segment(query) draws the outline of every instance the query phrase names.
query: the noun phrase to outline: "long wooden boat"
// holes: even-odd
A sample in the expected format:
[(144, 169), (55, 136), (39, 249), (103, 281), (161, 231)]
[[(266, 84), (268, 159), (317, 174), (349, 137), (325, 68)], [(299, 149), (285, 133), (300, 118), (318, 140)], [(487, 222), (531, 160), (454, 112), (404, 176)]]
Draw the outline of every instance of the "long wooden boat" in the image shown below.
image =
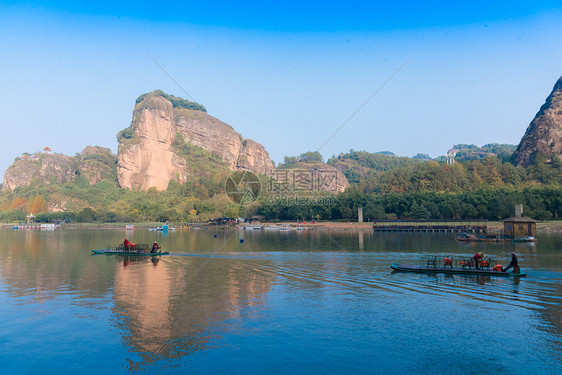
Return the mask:
[(510, 277), (524, 277), (527, 275), (521, 271), (518, 273), (497, 271), (481, 269), (466, 269), (449, 267), (415, 266), (395, 263), (390, 266), (393, 270), (398, 271), (405, 272), (428, 273), (441, 273), (452, 274), (475, 275), (485, 275), (489, 276)]
[(153, 252), (141, 250), (137, 250), (105, 249), (96, 249), (98, 250), (93, 250), (91, 251), (95, 254), (106, 254), (110, 255), (113, 254), (122, 255), (145, 256), (156, 256), (167, 255), (170, 253), (166, 251), (164, 252)]
[(537, 242), (536, 238), (532, 236), (520, 236), (512, 238), (502, 237), (494, 237), (480, 236), (478, 237), (472, 234), (465, 233), (461, 233), (460, 235), (456, 237), (456, 241), (467, 242)]

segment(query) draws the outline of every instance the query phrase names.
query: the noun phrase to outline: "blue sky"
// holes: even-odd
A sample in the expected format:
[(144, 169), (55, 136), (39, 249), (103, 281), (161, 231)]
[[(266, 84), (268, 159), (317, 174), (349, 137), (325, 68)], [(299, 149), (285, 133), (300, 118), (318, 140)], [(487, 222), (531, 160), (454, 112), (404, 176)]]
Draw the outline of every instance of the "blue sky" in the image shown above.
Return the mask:
[(117, 151), (116, 133), (130, 124), (135, 99), (144, 92), (160, 89), (177, 96), (187, 96), (147, 57), (152, 55), (181, 86), (214, 116), (233, 126), (240, 133), (263, 144), (277, 163), (285, 156), (318, 149), (404, 62), (409, 61), (321, 150), (325, 158), (353, 149), (373, 152), (387, 150), (406, 157), (425, 152), (434, 157), (442, 155), (455, 143), (518, 143), (526, 128), (562, 73), (562, 4), (558, 1), (518, 1), (426, 2), (333, 2), (319, 1), (187, 2), (94, 2), (80, 5), (77, 1), (10, 2), (0, 2), (0, 70), (2, 74), (0, 97), (0, 122), (5, 146), (0, 151), (0, 173), (4, 172), (16, 156), (50, 146), (54, 151), (74, 156), (88, 145), (99, 145)]

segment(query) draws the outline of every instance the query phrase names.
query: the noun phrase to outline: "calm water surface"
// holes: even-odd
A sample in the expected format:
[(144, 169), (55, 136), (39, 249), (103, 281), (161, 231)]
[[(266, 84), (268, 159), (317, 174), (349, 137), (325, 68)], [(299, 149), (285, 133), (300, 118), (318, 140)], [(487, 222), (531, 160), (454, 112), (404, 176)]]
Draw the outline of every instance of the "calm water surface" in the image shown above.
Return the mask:
[[(348, 233), (344, 232), (210, 231), (174, 232), (167, 235), (147, 231), (61, 230), (50, 232), (4, 230), (0, 230), (0, 256), (0, 370), (2, 374), (133, 373), (329, 374), (333, 373), (374, 374), (382, 373), (405, 374), (562, 374), (562, 239), (561, 234), (541, 235), (537, 244), (457, 244), (452, 234)], [(389, 267), (394, 261), (416, 264), (422, 254), (471, 255), (481, 250), (507, 265), (510, 251), (516, 251), (528, 277), (523, 279), (391, 273)], [(90, 250), (121, 242), (125, 237), (140, 244), (158, 240), (171, 255), (155, 259), (100, 255), (92, 256)]]

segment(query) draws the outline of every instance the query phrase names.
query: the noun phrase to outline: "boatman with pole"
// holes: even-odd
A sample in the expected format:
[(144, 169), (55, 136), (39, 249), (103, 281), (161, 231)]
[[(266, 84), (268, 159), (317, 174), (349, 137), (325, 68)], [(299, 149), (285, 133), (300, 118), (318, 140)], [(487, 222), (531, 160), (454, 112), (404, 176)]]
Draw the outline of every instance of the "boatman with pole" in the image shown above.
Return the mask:
[(502, 269), (503, 272), (507, 272), (510, 268), (513, 268), (513, 272), (515, 273), (519, 273), (519, 271), (518, 260), (516, 255), (513, 251), (511, 254), (511, 261), (508, 266)]
[(154, 242), (152, 246), (152, 251), (150, 252), (155, 253), (156, 253), (160, 248), (158, 244), (156, 243), (158, 242)]

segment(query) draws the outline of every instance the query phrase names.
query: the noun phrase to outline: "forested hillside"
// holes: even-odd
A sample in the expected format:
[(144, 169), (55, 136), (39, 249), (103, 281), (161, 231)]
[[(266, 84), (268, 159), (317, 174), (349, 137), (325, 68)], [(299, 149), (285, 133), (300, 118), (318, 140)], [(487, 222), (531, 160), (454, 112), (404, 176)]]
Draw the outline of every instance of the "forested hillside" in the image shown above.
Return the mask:
[(539, 219), (560, 218), (562, 214), (562, 169), (559, 163), (546, 163), (539, 158), (528, 168), (516, 167), (509, 161), (511, 156), (503, 152), (482, 157), (462, 158), (451, 165), (433, 160), (427, 161), (412, 158), (391, 156), (383, 154), (353, 151), (330, 159), (327, 163), (341, 170), (351, 183), (350, 188), (334, 198), (334, 205), (317, 205), (312, 198), (311, 203), (296, 206), (269, 204), (263, 204), (259, 212), (271, 218), (285, 219), (302, 218), (319, 218), (328, 220), (357, 219), (357, 207), (363, 207), (365, 220), (396, 219), (481, 219), (496, 220), (512, 216), (515, 204), (520, 203), (524, 205), (526, 214)]
[[(207, 114), (204, 106), (158, 91), (141, 95), (137, 100), (131, 126), (118, 133), (120, 152), (116, 158), (107, 148), (89, 147), (75, 157), (46, 153), (24, 154), (7, 170), (0, 198), (0, 221), (24, 220), (28, 213), (37, 214), (37, 220), (116, 221), (153, 220), (192, 221), (226, 216), (230, 217), (260, 215), (273, 220), (315, 219), (320, 220), (352, 220), (357, 218), (357, 207), (363, 207), (365, 220), (398, 219), (480, 219), (497, 220), (513, 215), (514, 204), (524, 204), (526, 215), (542, 220), (562, 217), (562, 109), (562, 79), (561, 77), (528, 128), (519, 146), (493, 143), (480, 146), (458, 143), (444, 155), (434, 159), (423, 153), (410, 157), (399, 157), (388, 151), (374, 153), (352, 150), (330, 158), (326, 163), (318, 151), (306, 152), (296, 156), (286, 156), (276, 170), (262, 144), (244, 138), (230, 126)], [(261, 180), (261, 197), (251, 204), (241, 206), (229, 200), (225, 191), (225, 180), (232, 171), (258, 173)], [(244, 181), (240, 181), (239, 188), (244, 190)]]
[[(323, 164), (321, 154), (311, 152), (292, 157), (286, 157), (277, 170), (332, 168), (336, 168), (349, 178), (350, 184), (344, 192), (338, 194), (334, 191), (292, 191), (282, 199), (269, 193), (266, 188), (271, 180), (263, 176), (262, 196), (258, 202), (247, 206), (240, 206), (230, 201), (224, 193), (224, 179), (228, 172), (211, 163), (208, 167), (221, 173), (200, 173), (184, 183), (172, 180), (167, 190), (138, 191), (119, 188), (114, 181), (105, 180), (91, 184), (85, 176), (78, 175), (71, 181), (62, 182), (52, 181), (48, 184), (32, 184), (9, 191), (3, 191), (0, 197), (0, 220), (23, 220), (27, 214), (33, 212), (39, 220), (66, 219), (81, 221), (110, 221), (165, 220), (181, 221), (204, 220), (214, 217), (265, 215), (268, 219), (291, 220), (301, 219), (334, 220), (352, 220), (357, 218), (357, 207), (363, 207), (365, 220), (396, 219), (479, 219), (498, 220), (512, 215), (515, 203), (524, 203), (526, 214), (539, 219), (560, 218), (562, 214), (562, 169), (559, 162), (547, 163), (538, 157), (528, 168), (514, 166), (504, 155), (488, 156), (457, 161), (451, 165), (433, 160), (425, 160), (352, 150)], [(210, 160), (213, 156), (200, 148), (192, 145), (191, 153), (195, 151)], [(285, 198), (300, 197), (297, 201)]]

